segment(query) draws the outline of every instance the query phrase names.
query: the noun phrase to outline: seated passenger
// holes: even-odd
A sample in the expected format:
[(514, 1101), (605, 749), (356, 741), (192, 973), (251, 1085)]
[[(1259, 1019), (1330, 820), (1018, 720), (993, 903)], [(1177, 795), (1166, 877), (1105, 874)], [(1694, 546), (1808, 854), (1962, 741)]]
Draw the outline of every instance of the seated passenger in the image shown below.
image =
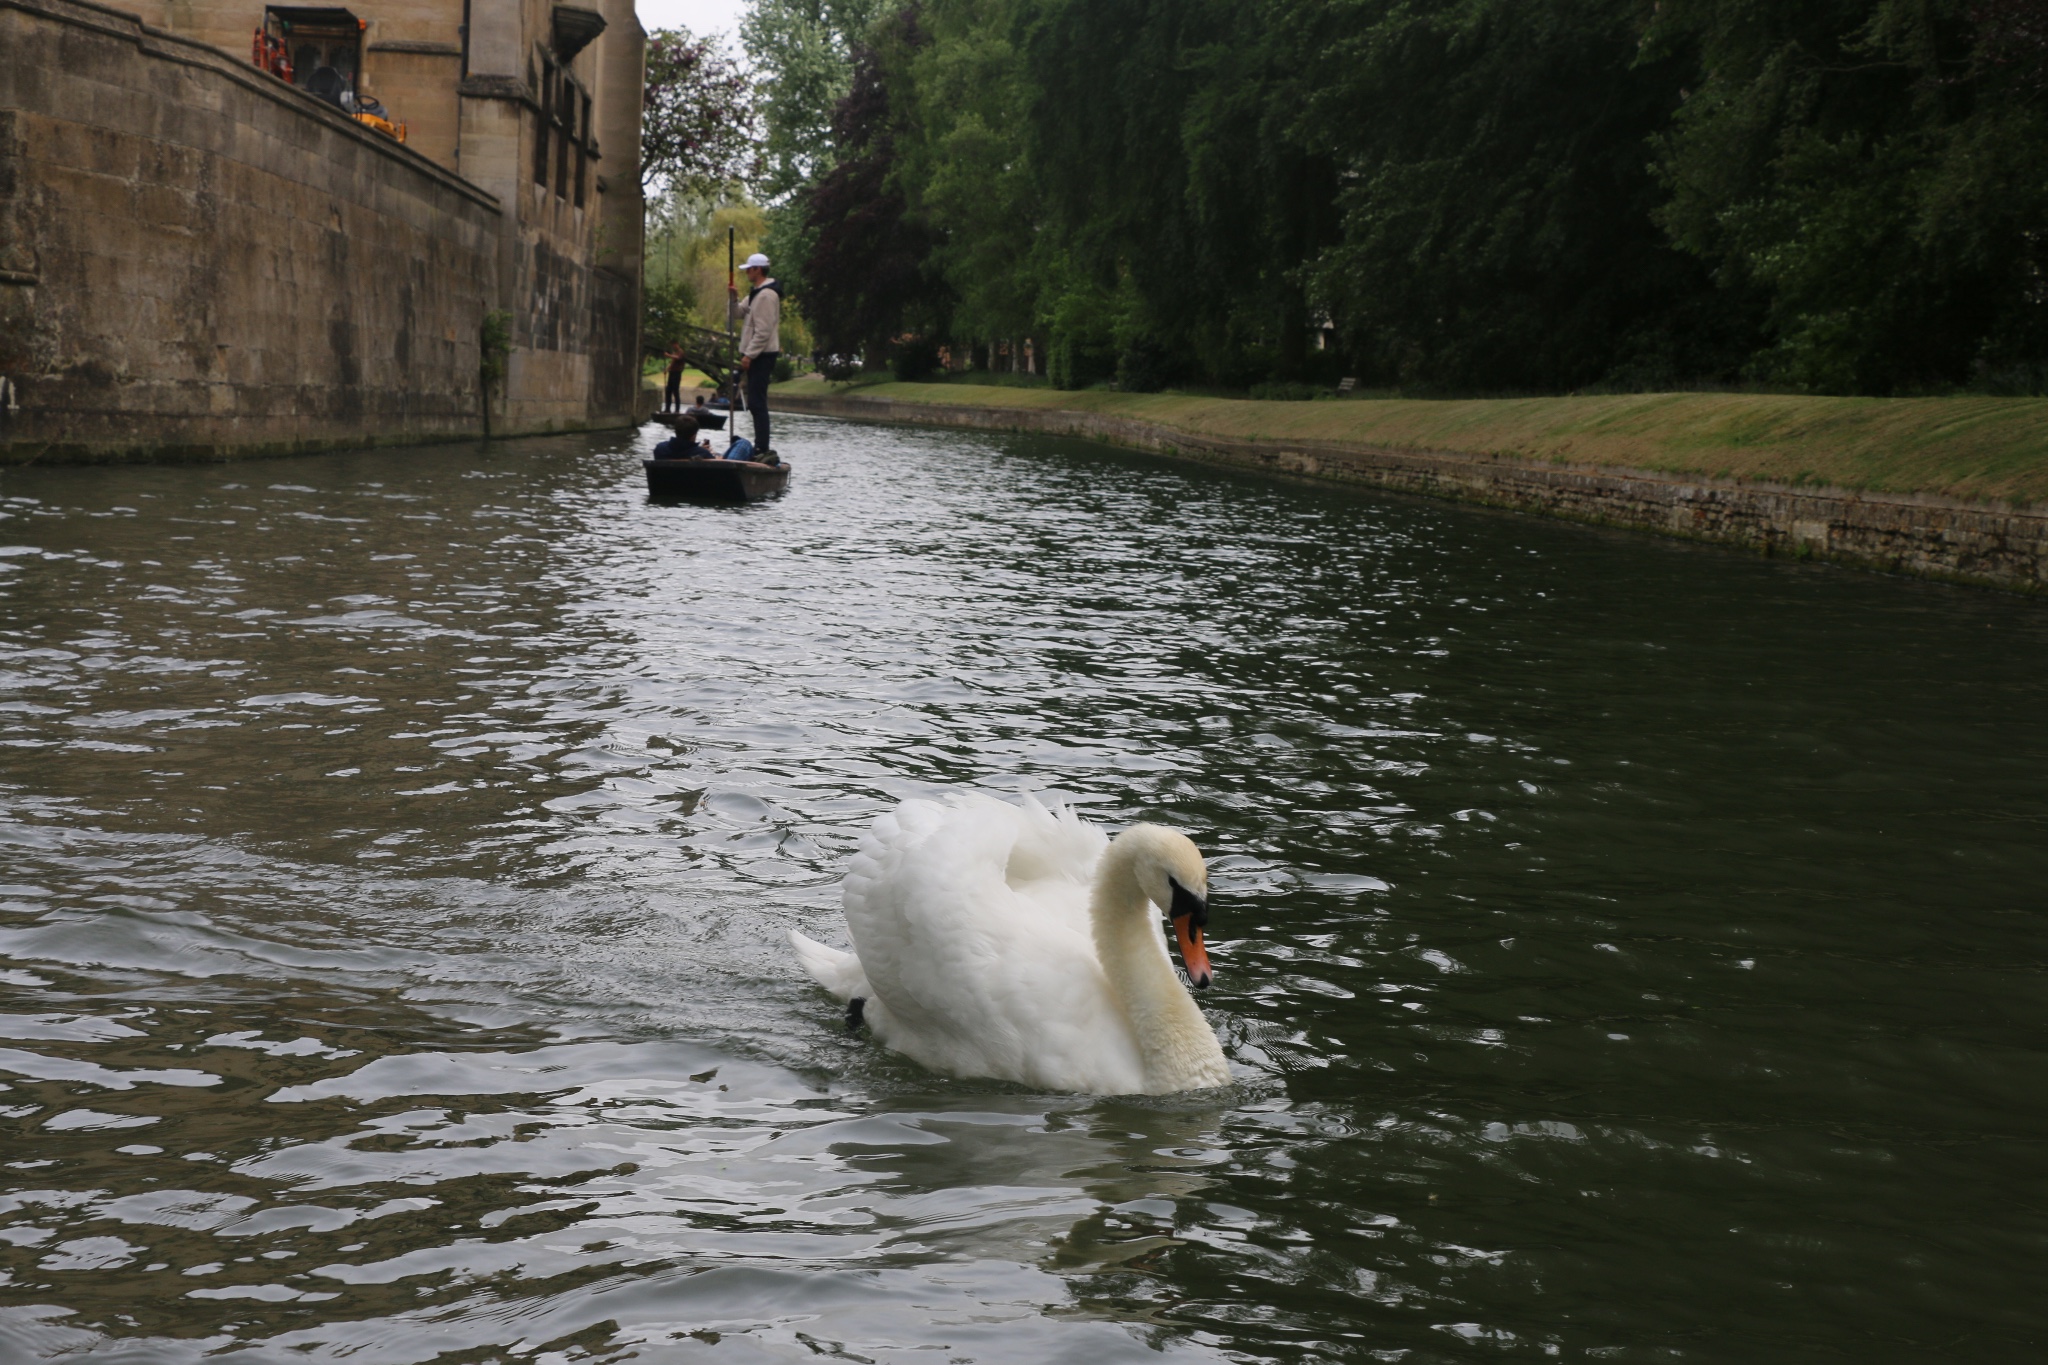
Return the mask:
[(682, 417), (676, 423), (673, 435), (655, 446), (651, 457), (658, 460), (694, 458), (696, 453), (694, 442), (697, 432), (697, 425), (693, 419)]

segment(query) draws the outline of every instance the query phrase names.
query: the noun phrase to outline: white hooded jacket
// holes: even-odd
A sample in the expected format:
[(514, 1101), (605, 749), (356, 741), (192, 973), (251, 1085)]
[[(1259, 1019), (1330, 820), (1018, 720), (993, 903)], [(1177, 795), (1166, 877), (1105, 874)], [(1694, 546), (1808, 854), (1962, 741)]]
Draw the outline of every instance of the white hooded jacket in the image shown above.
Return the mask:
[(742, 323), (739, 346), (741, 355), (748, 357), (780, 352), (779, 327), (781, 297), (777, 283), (771, 278), (751, 289), (746, 299), (739, 304), (739, 312)]

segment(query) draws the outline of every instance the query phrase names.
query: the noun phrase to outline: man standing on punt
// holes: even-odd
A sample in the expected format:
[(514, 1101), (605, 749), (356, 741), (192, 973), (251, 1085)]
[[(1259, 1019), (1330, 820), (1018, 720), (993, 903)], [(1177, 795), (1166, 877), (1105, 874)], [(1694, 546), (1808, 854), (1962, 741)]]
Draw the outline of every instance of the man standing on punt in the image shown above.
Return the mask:
[(778, 283), (769, 276), (769, 259), (762, 253), (753, 253), (742, 266), (751, 286), (747, 299), (738, 306), (742, 320), (739, 363), (744, 380), (747, 408), (753, 415), (755, 460), (763, 460), (771, 451), (767, 390), (780, 349), (779, 336), (780, 295)]

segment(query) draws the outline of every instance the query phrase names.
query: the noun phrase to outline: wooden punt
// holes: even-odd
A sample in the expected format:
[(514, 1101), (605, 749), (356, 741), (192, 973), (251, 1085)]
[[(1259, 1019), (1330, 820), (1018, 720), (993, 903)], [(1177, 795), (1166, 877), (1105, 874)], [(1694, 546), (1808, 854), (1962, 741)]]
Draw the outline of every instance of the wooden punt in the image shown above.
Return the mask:
[(647, 459), (642, 461), (647, 475), (649, 495), (653, 499), (728, 502), (751, 502), (781, 495), (788, 483), (791, 469), (787, 463), (771, 466), (755, 462), (718, 459)]

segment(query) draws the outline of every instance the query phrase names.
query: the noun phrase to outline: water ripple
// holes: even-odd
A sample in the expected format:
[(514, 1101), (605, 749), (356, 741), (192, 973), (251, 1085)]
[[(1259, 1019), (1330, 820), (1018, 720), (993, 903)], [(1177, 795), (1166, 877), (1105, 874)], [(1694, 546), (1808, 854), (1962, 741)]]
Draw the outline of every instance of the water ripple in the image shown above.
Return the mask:
[[(578, 437), (221, 467), (4, 470), (0, 511), (0, 1358), (430, 1360), (1260, 1360), (2023, 1358), (2048, 1332), (2032, 1278), (2041, 1231), (2023, 1196), (2045, 1156), (2038, 890), (2048, 873), (2048, 630), (2034, 605), (1422, 504), (1379, 501), (1160, 465), (1077, 443), (790, 422), (798, 479), (783, 501), (738, 510), (649, 506), (636, 461), (651, 438)], [(836, 879), (863, 826), (891, 801), (965, 787), (1068, 797), (1108, 824), (1155, 817), (1187, 827), (1213, 855), (1219, 985), (1204, 1000), (1240, 1079), (1212, 1095), (1105, 1101), (939, 1079), (855, 1039), (786, 958), (786, 928), (841, 941)]]

